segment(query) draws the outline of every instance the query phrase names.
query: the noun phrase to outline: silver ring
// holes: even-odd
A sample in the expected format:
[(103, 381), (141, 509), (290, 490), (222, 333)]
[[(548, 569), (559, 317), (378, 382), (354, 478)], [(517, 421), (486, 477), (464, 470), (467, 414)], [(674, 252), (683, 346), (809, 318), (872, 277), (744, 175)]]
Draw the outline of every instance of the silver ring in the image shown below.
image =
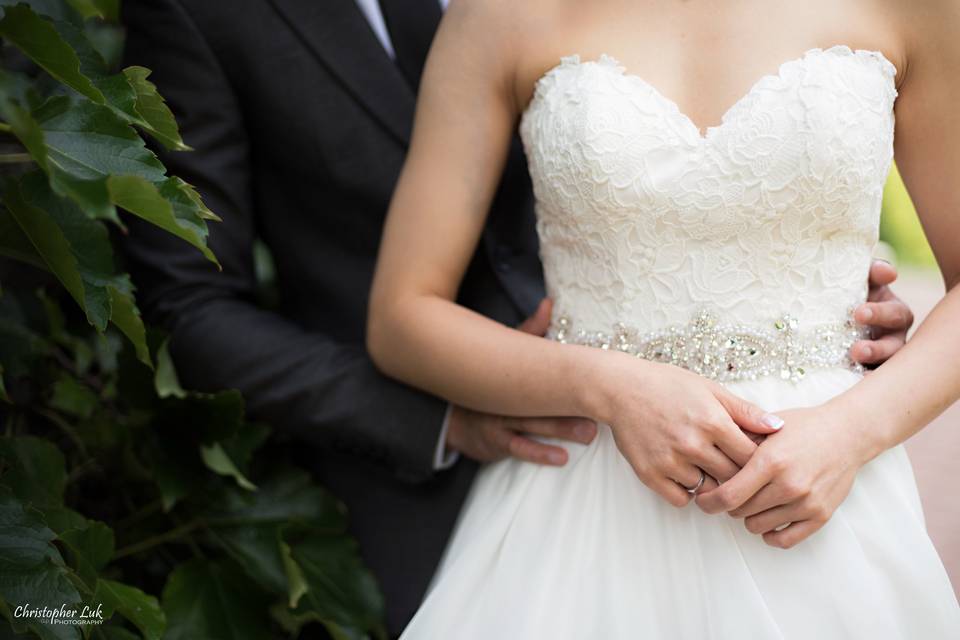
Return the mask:
[(703, 470), (698, 467), (700, 473), (700, 477), (698, 482), (695, 487), (691, 488), (687, 488), (683, 485), (686, 489), (688, 493), (692, 494), (696, 494), (698, 490), (702, 487), (705, 481), (705, 474)]

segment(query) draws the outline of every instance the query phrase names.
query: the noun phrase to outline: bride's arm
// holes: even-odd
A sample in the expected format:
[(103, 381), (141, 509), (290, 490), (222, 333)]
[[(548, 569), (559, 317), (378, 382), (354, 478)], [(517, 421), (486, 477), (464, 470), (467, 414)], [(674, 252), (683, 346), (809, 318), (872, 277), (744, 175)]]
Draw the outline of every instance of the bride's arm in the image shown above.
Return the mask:
[(453, 303), (460, 281), (477, 245), (514, 130), (518, 109), (514, 99), (512, 62), (518, 34), (485, 3), (455, 2), (449, 9), (438, 32), (424, 72), (411, 147), (388, 214), (370, 301), (368, 348), (375, 361), (385, 372), (461, 405), (477, 410), (514, 415), (590, 415), (593, 391), (578, 382), (590, 376), (594, 360), (584, 347), (568, 349), (550, 341), (524, 334)]
[(960, 179), (960, 39), (960, 4), (940, 0), (918, 12), (910, 25), (909, 64), (904, 71), (896, 107), (895, 159), (936, 258), (946, 286), (946, 294), (918, 328), (906, 346), (860, 384), (836, 400), (838, 405), (857, 410), (874, 425), (870, 431), (874, 454), (901, 443), (925, 426), (960, 397)]
[[(773, 545), (787, 547), (797, 544), (824, 524), (849, 492), (856, 471), (879, 454), (907, 440), (960, 398), (960, 164), (960, 39), (960, 4), (938, 0), (906, 15), (908, 65), (902, 65), (896, 112), (895, 158), (940, 267), (947, 293), (919, 327), (905, 347), (852, 388), (821, 407), (783, 412), (788, 426), (774, 438), (768, 438), (747, 466), (728, 483), (698, 497), (697, 502), (707, 512), (729, 511), (733, 516), (746, 517), (746, 527)], [(773, 529), (786, 522), (795, 523), (779, 532)]]
[(686, 504), (690, 496), (672, 480), (695, 486), (699, 476), (696, 464), (718, 479), (727, 479), (750, 458), (756, 446), (737, 425), (758, 433), (772, 433), (777, 420), (714, 384), (677, 368), (647, 362), (623, 353), (557, 343), (511, 329), (454, 303), (458, 286), (477, 244), (520, 110), (514, 89), (514, 61), (529, 26), (522, 23), (523, 2), (478, 1), (454, 2), (443, 20), (425, 68), (411, 147), (388, 214), (370, 301), (367, 347), (376, 364), (386, 373), (473, 410), (517, 416), (581, 416), (612, 425), (619, 448), (646, 484), (677, 506)]

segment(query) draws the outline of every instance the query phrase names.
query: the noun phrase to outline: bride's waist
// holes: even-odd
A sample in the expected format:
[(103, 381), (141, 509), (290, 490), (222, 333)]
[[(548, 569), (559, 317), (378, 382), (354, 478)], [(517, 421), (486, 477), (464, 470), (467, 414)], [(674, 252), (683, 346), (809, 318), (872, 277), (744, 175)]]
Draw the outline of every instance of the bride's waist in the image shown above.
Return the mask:
[(770, 376), (798, 382), (811, 370), (838, 367), (859, 371), (860, 367), (849, 358), (849, 348), (857, 341), (867, 336), (866, 329), (856, 324), (850, 315), (823, 322), (801, 322), (796, 318), (786, 314), (752, 322), (737, 322), (725, 320), (722, 316), (709, 310), (701, 310), (686, 322), (643, 330), (624, 322), (617, 322), (608, 327), (588, 326), (579, 323), (577, 318), (561, 312), (554, 315), (546, 337), (562, 342), (624, 352), (649, 360), (681, 367), (703, 376), (723, 382), (754, 380)]

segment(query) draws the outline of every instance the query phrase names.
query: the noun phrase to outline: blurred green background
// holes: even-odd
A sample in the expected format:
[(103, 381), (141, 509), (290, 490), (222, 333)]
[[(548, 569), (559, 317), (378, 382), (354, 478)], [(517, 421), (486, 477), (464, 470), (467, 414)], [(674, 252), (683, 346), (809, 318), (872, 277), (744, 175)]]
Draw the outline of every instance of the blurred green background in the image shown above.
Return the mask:
[(904, 266), (919, 267), (937, 267), (934, 258), (917, 217), (916, 212), (895, 165), (885, 185), (880, 230), (880, 239), (892, 249), (897, 263)]

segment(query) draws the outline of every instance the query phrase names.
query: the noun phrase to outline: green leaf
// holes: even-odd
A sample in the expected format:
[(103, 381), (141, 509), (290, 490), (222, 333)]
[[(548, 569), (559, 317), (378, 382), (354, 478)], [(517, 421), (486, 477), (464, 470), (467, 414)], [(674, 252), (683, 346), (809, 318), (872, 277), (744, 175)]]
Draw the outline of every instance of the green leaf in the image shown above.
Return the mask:
[(234, 435), (217, 443), (233, 463), (242, 473), (246, 474), (250, 460), (254, 452), (265, 442), (269, 435), (270, 429), (263, 425), (248, 423), (243, 423), (238, 429)]
[[(0, 72), (0, 113), (10, 124), (13, 131), (46, 174), (55, 193), (74, 201), (90, 217), (108, 219), (119, 224), (115, 204), (179, 237), (197, 248), (211, 262), (218, 264), (215, 257), (206, 245), (208, 220), (220, 221), (203, 203), (196, 191), (177, 177), (166, 177), (162, 165), (134, 131), (107, 108), (84, 100), (75, 100), (62, 96), (51, 98), (31, 115), (10, 98), (12, 80)], [(148, 100), (150, 116), (165, 136), (177, 135), (171, 115), (168, 123), (162, 114), (163, 102), (156, 94), (151, 100), (147, 93), (137, 98), (131, 93), (130, 110), (134, 109), (134, 100)], [(135, 76), (151, 87), (142, 68), (137, 68)]]
[(118, 22), (120, 15), (120, 0), (91, 0), (94, 5), (98, 8), (102, 17), (106, 20), (112, 22)]
[[(279, 592), (278, 586), (285, 585), (287, 599), (296, 606), (292, 611), (274, 613), (282, 623), (297, 628), (311, 621), (320, 621), (340, 637), (363, 637), (366, 631), (382, 634), (383, 603), (374, 579), (361, 562), (355, 543), (347, 536), (344, 509), (327, 492), (316, 486), (305, 472), (289, 469), (277, 473), (260, 483), (260, 489), (254, 493), (228, 490), (218, 501), (223, 513), (215, 513), (210, 523), (217, 540), (240, 562), (251, 576), (273, 592)], [(273, 544), (276, 533), (282, 537), (279, 549)], [(221, 518), (230, 525), (218, 524)]]
[(126, 281), (119, 283), (107, 285), (112, 311), (111, 320), (114, 324), (129, 340), (135, 347), (137, 358), (147, 366), (152, 367), (151, 359), (146, 337), (146, 330), (139, 311), (136, 305), (131, 291), (132, 287), (125, 287)]
[(116, 611), (138, 628), (145, 640), (160, 640), (166, 626), (166, 617), (157, 599), (134, 587), (110, 580), (101, 579), (97, 583), (96, 590), (92, 599), (93, 606), (103, 604), (103, 614), (105, 619), (111, 617)]
[(0, 363), (0, 400), (7, 403), (11, 403), (11, 401), (6, 390), (6, 386), (4, 378), (4, 369), (2, 363)]
[(60, 539), (69, 545), (72, 550), (81, 555), (93, 570), (98, 571), (102, 570), (113, 557), (115, 545), (113, 530), (103, 522), (88, 520), (83, 528), (69, 528), (59, 534)]
[(151, 71), (142, 67), (130, 67), (118, 74), (110, 74), (104, 58), (89, 40), (88, 33), (71, 24), (59, 22), (55, 26), (62, 37), (75, 51), (80, 62), (80, 70), (103, 94), (105, 100), (95, 101), (108, 107), (123, 120), (148, 132), (166, 147), (173, 150), (188, 150), (181, 140), (175, 119), (153, 84), (146, 80)]
[[(150, 71), (141, 67), (131, 67), (118, 74), (110, 74), (103, 57), (91, 43), (86, 32), (68, 21), (58, 20), (52, 22), (38, 15), (25, 5), (6, 8), (6, 14), (0, 24), (0, 33), (52, 76), (98, 105), (104, 105), (125, 121), (140, 127), (152, 135), (166, 147), (175, 150), (189, 149), (182, 141), (174, 118), (153, 84), (146, 80)], [(68, 0), (83, 17), (117, 11), (115, 3), (102, 0)]]
[(173, 397), (176, 398), (185, 398), (187, 393), (180, 384), (172, 358), (169, 352), (169, 339), (165, 339), (159, 348), (156, 356), (157, 364), (154, 379), (154, 384), (157, 395), (161, 398)]
[(60, 35), (75, 51), (80, 63), (80, 70), (104, 95), (104, 101), (95, 101), (108, 107), (119, 117), (130, 124), (134, 124), (149, 133), (170, 150), (188, 150), (181, 140), (175, 119), (154, 85), (146, 79), (151, 71), (142, 67), (130, 67), (118, 74), (110, 74), (105, 60), (89, 39), (88, 32), (68, 23), (57, 22), (55, 26)]
[(37, 14), (48, 17), (54, 20), (75, 23), (82, 21), (82, 17), (68, 4), (61, 0), (0, 0), (0, 7), (9, 7), (25, 3)]
[(54, 444), (47, 440), (32, 436), (0, 437), (0, 467), (3, 471), (0, 481), (11, 490), (19, 501), (42, 509), (61, 506), (63, 502), (63, 494), (66, 483), (66, 473), (64, 456)]
[[(32, 115), (9, 98), (9, 76), (0, 72), (0, 113), (9, 124), (13, 132), (26, 148), (30, 155), (49, 178), (51, 186), (56, 193), (74, 201), (91, 217), (108, 219), (119, 223), (116, 209), (110, 201), (110, 197), (103, 179), (88, 174), (81, 176), (76, 175), (61, 163), (51, 159), (46, 137), (38, 122)], [(65, 97), (60, 97), (55, 100), (59, 103), (69, 99)]]
[(181, 500), (192, 493), (203, 481), (202, 467), (185, 456), (165, 451), (158, 454), (154, 462), (154, 478), (160, 495), (163, 511), (168, 512)]
[(232, 562), (220, 562), (197, 559), (179, 567), (171, 574), (163, 591), (162, 602), (167, 618), (167, 630), (164, 640), (195, 640), (199, 638), (216, 638), (220, 640), (260, 640), (271, 637), (264, 594)]
[(291, 544), (291, 557), (300, 566), (308, 588), (294, 611), (294, 615), (311, 615), (342, 628), (344, 632), (361, 633), (365, 631), (374, 631), (381, 635), (384, 603), (374, 578), (362, 564), (355, 541), (345, 536), (328, 536), (306, 535), (301, 541)]
[(56, 197), (40, 172), (33, 172), (22, 177), (19, 182), (8, 182), (4, 201), (11, 215), (46, 266), (58, 279), (85, 312), (88, 322), (100, 332), (105, 330), (107, 322), (112, 320), (135, 346), (139, 359), (150, 364), (144, 328), (132, 297), (132, 286), (126, 276), (116, 274), (112, 249), (106, 228), (98, 222), (89, 218), (69, 200)]
[(288, 601), (293, 607), (300, 601), (307, 587), (302, 571), (292, 558), (289, 545), (283, 540), (283, 532), (292, 527), (309, 530), (313, 535), (344, 535), (346, 525), (344, 509), (329, 493), (315, 484), (307, 473), (297, 469), (286, 469), (267, 476), (255, 493), (244, 492), (231, 488), (225, 490), (216, 500), (217, 508), (210, 514), (209, 527), (213, 542), (219, 545), (244, 568), (248, 575), (264, 588)]
[(224, 450), (220, 443), (216, 442), (211, 445), (205, 446), (201, 445), (201, 456), (205, 465), (217, 474), (233, 478), (238, 486), (246, 490), (255, 491), (256, 487), (237, 467)]
[(55, 190), (74, 199), (92, 216), (116, 220), (116, 215), (105, 180), (110, 176), (137, 176), (151, 182), (160, 182), (166, 180), (164, 167), (130, 126), (118, 119), (115, 113), (108, 108), (85, 100), (58, 96), (49, 99), (32, 114), (43, 133), (46, 152), (48, 173)]
[(305, 577), (301, 568), (292, 557), (292, 551), (289, 545), (285, 542), (280, 542), (281, 554), (289, 588), (288, 589), (288, 605), (291, 609), (295, 609), (303, 595), (307, 593), (309, 587)]
[(188, 393), (181, 399), (169, 397), (161, 404), (154, 420), (154, 428), (160, 437), (152, 453), (155, 481), (160, 492), (164, 510), (169, 510), (181, 499), (199, 489), (209, 477), (200, 455), (199, 445), (229, 441), (243, 426), (243, 398), (237, 390), (231, 390), (214, 394)]
[(98, 103), (104, 102), (105, 98), (89, 78), (81, 72), (79, 59), (71, 46), (64, 40), (50, 21), (39, 16), (26, 4), (5, 7), (3, 18), (0, 22), (0, 35), (16, 46), (26, 55), (52, 76), (81, 94)]
[(88, 387), (82, 384), (75, 378), (64, 371), (61, 376), (53, 385), (50, 406), (64, 413), (81, 418), (89, 418), (97, 407), (100, 401), (98, 396)]
[(46, 167), (46, 152), (42, 130), (27, 109), (23, 108), (13, 98), (19, 93), (16, 76), (0, 71), (0, 113), (13, 132), (31, 155), (42, 167)]
[(206, 245), (207, 229), (203, 214), (205, 208), (198, 207), (198, 201), (194, 201), (186, 183), (177, 178), (169, 178), (158, 185), (142, 177), (132, 175), (118, 176), (108, 178), (108, 186), (112, 201), (117, 205), (186, 241), (201, 251), (204, 256), (219, 267), (219, 263), (213, 253)]
[(289, 601), (297, 598), (300, 587), (298, 568), (288, 571), (280, 533), (284, 526), (281, 522), (257, 525), (215, 526), (210, 531), (211, 541), (219, 546), (242, 567), (246, 574), (264, 589)]
[[(31, 206), (24, 197), (21, 183), (10, 182), (7, 187), (4, 198), (7, 208), (23, 233), (31, 243), (48, 268), (87, 313), (88, 321), (101, 331), (105, 328), (107, 319), (96, 313), (99, 309), (95, 306), (88, 312), (83, 279), (79, 270), (79, 264), (66, 237), (51, 216), (41, 208)], [(30, 174), (22, 180), (35, 188), (41, 188), (45, 183), (35, 180), (37, 174)]]
[(211, 521), (227, 521), (232, 526), (246, 526), (268, 524), (296, 524), (305, 525), (328, 534), (337, 534), (346, 532), (346, 509), (328, 492), (313, 481), (309, 474), (300, 469), (290, 467), (279, 470), (269, 475), (260, 482), (258, 492), (249, 492), (228, 488), (217, 498), (217, 506), (211, 513)]
[(67, 550), (69, 563), (86, 588), (92, 593), (98, 579), (98, 573), (113, 557), (115, 541), (112, 529), (102, 522), (87, 519), (73, 510), (63, 507), (45, 508), (42, 513), (44, 521), (58, 536), (60, 544)]
[(135, 92), (136, 98), (134, 110), (139, 117), (137, 123), (144, 127), (156, 139), (169, 149), (182, 151), (191, 149), (181, 139), (175, 118), (154, 84), (147, 80), (152, 70), (137, 66), (132, 66), (123, 70), (123, 74)]
[(94, 17), (103, 19), (108, 17), (104, 12), (103, 7), (95, 0), (65, 0), (71, 7), (81, 15), (84, 19), (88, 19)]
[(7, 209), (3, 208), (0, 212), (0, 255), (25, 263), (40, 269), (47, 270), (47, 266), (43, 259)]
[[(28, 603), (34, 608), (44, 608), (57, 609), (64, 605), (72, 609), (81, 602), (80, 596), (69, 578), (69, 573), (58, 551), (51, 543), (55, 537), (54, 532), (44, 525), (38, 514), (25, 508), (6, 488), (0, 486), (0, 603), (4, 603), (8, 611), (17, 606)], [(15, 631), (19, 633), (28, 629), (43, 639), (80, 639), (80, 633), (77, 627), (69, 625), (52, 625), (41, 620), (13, 617), (12, 624)]]

